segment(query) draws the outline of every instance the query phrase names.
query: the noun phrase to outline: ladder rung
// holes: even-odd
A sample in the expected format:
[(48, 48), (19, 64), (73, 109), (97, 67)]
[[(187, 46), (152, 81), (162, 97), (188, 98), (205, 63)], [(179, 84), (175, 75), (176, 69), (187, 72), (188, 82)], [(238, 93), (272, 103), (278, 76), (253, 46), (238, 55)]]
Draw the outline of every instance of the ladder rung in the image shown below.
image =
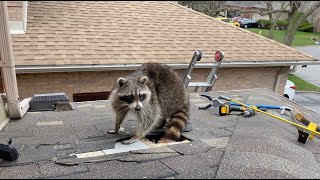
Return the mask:
[(190, 82), (188, 86), (191, 87), (208, 87), (212, 86), (212, 84), (204, 82), (191, 82), (191, 84)]

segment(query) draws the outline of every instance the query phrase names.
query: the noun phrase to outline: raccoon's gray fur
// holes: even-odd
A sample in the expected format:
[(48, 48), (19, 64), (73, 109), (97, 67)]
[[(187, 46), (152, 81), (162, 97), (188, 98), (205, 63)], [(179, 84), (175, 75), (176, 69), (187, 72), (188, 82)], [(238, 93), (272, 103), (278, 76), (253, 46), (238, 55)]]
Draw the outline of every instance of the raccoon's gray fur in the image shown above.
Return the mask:
[(76, 109), (75, 105), (73, 103), (67, 102), (63, 102), (59, 101), (54, 104), (55, 111), (68, 111)]
[(117, 81), (110, 96), (110, 98), (116, 117), (116, 122), (114, 131), (110, 131), (110, 133), (117, 133), (123, 120), (129, 111), (134, 111), (137, 116), (138, 123), (135, 135), (129, 140), (121, 141), (125, 144), (130, 144), (143, 137), (151, 131), (162, 126), (165, 126), (165, 133), (164, 140), (180, 140), (180, 136), (183, 128), (185, 128), (189, 115), (189, 96), (187, 91), (184, 87), (181, 78), (167, 65), (156, 63), (148, 63), (144, 64), (134, 72), (125, 78), (120, 77)]

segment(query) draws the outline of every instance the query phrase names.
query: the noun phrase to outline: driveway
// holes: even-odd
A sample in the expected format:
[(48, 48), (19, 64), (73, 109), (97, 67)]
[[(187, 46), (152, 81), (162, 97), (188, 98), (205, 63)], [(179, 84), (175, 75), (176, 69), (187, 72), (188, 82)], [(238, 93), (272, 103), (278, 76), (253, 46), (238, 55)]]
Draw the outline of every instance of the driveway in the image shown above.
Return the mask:
[[(320, 93), (308, 92), (296, 92), (295, 97), (294, 95), (293, 101), (294, 101), (309, 109), (314, 111), (320, 114)], [(307, 81), (315, 85), (320, 87), (320, 65), (309, 65), (306, 67), (302, 68), (302, 66), (298, 66), (297, 71), (293, 73), (294, 75), (298, 76)], [(308, 54), (316, 58), (320, 59), (320, 47), (319, 45), (317, 46), (310, 46), (296, 47), (297, 50)]]
[[(320, 86), (320, 65), (309, 65), (306, 67), (302, 68), (302, 66), (298, 66), (297, 71), (293, 73), (293, 74), (298, 76), (307, 81), (318, 86)], [(296, 47), (296, 48), (298, 51), (306, 53), (318, 59), (320, 59), (320, 47), (319, 45), (317, 46), (310, 46)]]
[(320, 93), (308, 92), (296, 92), (293, 98), (293, 102), (294, 101), (303, 106), (319, 114), (320, 114)]

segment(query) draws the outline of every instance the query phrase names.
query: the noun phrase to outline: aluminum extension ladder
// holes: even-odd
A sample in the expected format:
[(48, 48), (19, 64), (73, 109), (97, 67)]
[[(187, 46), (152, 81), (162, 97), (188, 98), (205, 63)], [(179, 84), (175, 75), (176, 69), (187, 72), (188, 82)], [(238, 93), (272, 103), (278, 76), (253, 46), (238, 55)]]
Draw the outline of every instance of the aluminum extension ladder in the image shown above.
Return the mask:
[(202, 87), (202, 91), (205, 92), (211, 91), (214, 84), (217, 78), (217, 71), (224, 57), (224, 53), (221, 51), (216, 51), (215, 56), (214, 54), (215, 62), (212, 67), (211, 71), (208, 76), (206, 82), (190, 82), (192, 78), (191, 79), (191, 75), (197, 61), (200, 61), (202, 57), (214, 57), (211, 55), (212, 56), (208, 55), (203, 56), (201, 51), (197, 50), (194, 54), (187, 70), (183, 78), (183, 81), (185, 88), (190, 87), (195, 87), (194, 93), (195, 92), (197, 91), (199, 87)]

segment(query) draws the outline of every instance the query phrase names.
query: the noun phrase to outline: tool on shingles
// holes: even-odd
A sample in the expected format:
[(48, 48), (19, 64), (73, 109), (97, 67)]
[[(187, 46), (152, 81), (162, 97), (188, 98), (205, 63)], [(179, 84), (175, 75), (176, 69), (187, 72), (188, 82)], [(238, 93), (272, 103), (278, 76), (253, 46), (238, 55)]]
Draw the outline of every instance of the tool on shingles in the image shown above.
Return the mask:
[[(294, 115), (294, 118), (300, 122), (308, 127), (308, 128), (318, 132), (320, 132), (320, 130), (319, 126), (315, 123), (311, 121), (304, 117), (305, 116), (301, 113), (299, 112)], [(319, 134), (313, 134), (312, 132), (310, 136), (310, 133), (300, 130), (298, 130), (299, 136), (299, 142), (306, 143), (306, 142), (308, 138), (312, 140), (314, 137), (315, 136), (319, 138), (320, 138)]]
[(231, 105), (228, 103), (222, 103), (219, 99), (215, 98), (211, 98), (211, 97), (207, 95), (202, 94), (200, 95), (209, 99), (211, 103), (208, 105), (204, 107), (200, 107), (198, 108), (204, 110), (209, 108), (213, 106), (214, 107), (219, 107), (219, 115), (222, 116), (230, 114), (233, 111), (241, 112), (241, 114), (245, 117), (249, 117), (255, 114), (255, 111), (249, 108), (247, 108), (240, 106)]
[(200, 96), (208, 98), (210, 100), (210, 104), (206, 105), (208, 106), (202, 107), (200, 107), (198, 108), (204, 110), (209, 108), (213, 106), (214, 107), (218, 107), (224, 103), (221, 103), (217, 98), (213, 98), (207, 95), (201, 94)]
[[(216, 51), (214, 55), (203, 55), (201, 51), (197, 50), (198, 51), (195, 51), (191, 61), (187, 70), (184, 76), (183, 77), (183, 83), (185, 87), (185, 88), (190, 87), (195, 87), (194, 93), (195, 92), (197, 91), (199, 87), (202, 87), (202, 91), (206, 92), (211, 91), (214, 84), (217, 78), (217, 71), (224, 57), (224, 53), (221, 51)], [(190, 82), (191, 80), (191, 75), (197, 61), (200, 61), (202, 57), (214, 57), (215, 61), (215, 63), (213, 63), (211, 71), (208, 76), (206, 82)]]
[[(259, 104), (252, 104), (255, 106), (261, 110), (264, 110), (265, 111), (269, 109), (279, 109), (281, 110), (280, 114), (283, 114), (287, 109), (287, 111), (291, 111), (293, 110), (289, 107), (285, 106), (275, 106), (271, 105)], [(230, 102), (230, 105), (238, 106), (242, 106), (239, 104), (234, 102)], [(247, 104), (245, 105), (250, 106), (251, 104)]]
[(10, 146), (12, 142), (12, 138), (10, 137), (6, 144), (0, 144), (0, 159), (3, 159), (9, 161), (13, 161), (18, 159), (19, 155), (17, 151), (14, 147), (10, 147)]
[[(299, 136), (298, 141), (302, 143), (305, 143), (308, 138), (311, 140), (312, 140), (314, 136), (320, 137), (320, 131), (318, 131), (318, 128), (316, 124), (314, 123), (310, 123), (311, 122), (310, 120), (308, 125), (307, 127), (306, 127), (293, 122), (281, 117), (275, 115), (261, 110), (257, 108), (248, 106), (247, 105), (230, 98), (222, 95), (221, 96), (220, 94), (219, 99), (223, 99), (227, 101), (233, 102), (252, 109), (277, 119), (290, 124), (293, 125), (298, 128)], [(308, 120), (307, 120), (300, 115), (297, 115), (298, 120), (299, 118), (301, 119), (300, 122), (307, 124), (308, 122)], [(311, 135), (308, 134), (310, 133)]]
[(230, 114), (232, 111), (236, 111), (241, 112), (241, 114), (245, 117), (250, 117), (255, 114), (255, 111), (252, 109), (240, 106), (235, 106), (228, 104), (230, 103), (226, 103), (220, 106), (219, 107), (219, 115), (222, 116)]

